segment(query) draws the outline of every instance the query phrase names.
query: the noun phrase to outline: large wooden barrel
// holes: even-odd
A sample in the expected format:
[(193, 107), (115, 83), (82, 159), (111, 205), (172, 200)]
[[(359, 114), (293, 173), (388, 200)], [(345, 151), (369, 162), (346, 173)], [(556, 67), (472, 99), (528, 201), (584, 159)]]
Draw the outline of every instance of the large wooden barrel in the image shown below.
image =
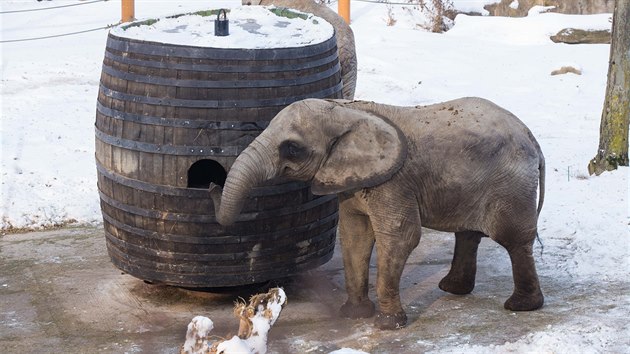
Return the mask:
[(115, 266), (139, 279), (183, 287), (220, 287), (250, 284), (286, 276), (321, 265), (332, 257), (338, 215), (336, 198), (331, 196), (313, 196), (305, 183), (291, 183), (259, 187), (253, 191), (235, 225), (227, 230), (215, 222), (213, 204), (206, 189), (210, 182), (222, 184), (237, 155), (266, 127), (275, 114), (290, 103), (306, 98), (340, 98), (342, 89), (335, 37), (306, 47), (273, 49), (228, 49), (174, 45), (122, 38), (110, 33), (107, 41), (96, 113), (96, 159), (100, 197), (108, 252)]

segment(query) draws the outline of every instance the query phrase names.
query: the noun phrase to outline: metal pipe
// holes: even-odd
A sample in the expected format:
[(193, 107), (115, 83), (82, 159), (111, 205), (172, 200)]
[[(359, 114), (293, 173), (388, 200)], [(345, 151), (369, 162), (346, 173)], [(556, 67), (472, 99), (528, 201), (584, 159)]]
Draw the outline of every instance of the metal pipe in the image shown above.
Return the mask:
[(346, 22), (346, 23), (350, 24), (350, 0), (339, 0), (338, 3), (338, 13)]
[(134, 0), (122, 0), (121, 3), (121, 23), (130, 22), (134, 20), (135, 18), (135, 7)]

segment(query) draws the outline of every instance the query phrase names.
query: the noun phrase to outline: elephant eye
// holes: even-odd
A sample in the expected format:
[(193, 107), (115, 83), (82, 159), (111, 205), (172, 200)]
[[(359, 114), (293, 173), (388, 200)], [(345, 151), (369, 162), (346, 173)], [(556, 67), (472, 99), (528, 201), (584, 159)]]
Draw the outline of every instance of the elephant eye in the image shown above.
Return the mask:
[(307, 155), (307, 151), (305, 147), (294, 141), (284, 141), (279, 148), (280, 157), (294, 161), (296, 160), (300, 160), (304, 159)]

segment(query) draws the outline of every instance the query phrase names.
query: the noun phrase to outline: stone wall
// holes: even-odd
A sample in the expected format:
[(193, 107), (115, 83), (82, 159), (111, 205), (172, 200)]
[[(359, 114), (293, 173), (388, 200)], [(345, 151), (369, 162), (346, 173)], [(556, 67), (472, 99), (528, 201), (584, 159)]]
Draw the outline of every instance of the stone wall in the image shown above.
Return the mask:
[(537, 5), (546, 6), (555, 6), (555, 9), (550, 11), (568, 14), (584, 14), (607, 13), (612, 13), (614, 8), (614, 0), (518, 0), (518, 7), (515, 9), (509, 6), (516, 0), (500, 0), (500, 2), (490, 5), (486, 5), (485, 9), (489, 11), (490, 15), (499, 16), (521, 17), (526, 16), (530, 8)]

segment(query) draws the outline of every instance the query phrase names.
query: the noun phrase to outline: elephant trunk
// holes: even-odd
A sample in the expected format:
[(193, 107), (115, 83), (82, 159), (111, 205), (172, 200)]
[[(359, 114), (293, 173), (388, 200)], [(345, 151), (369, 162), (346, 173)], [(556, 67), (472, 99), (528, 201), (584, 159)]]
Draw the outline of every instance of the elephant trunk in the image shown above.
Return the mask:
[(211, 194), (215, 207), (215, 214), (217, 222), (222, 225), (227, 226), (232, 225), (235, 221), (242, 208), (249, 191), (253, 188), (274, 177), (275, 173), (275, 165), (264, 147), (256, 140), (238, 156), (229, 172), (222, 191), (221, 195), (219, 195), (220, 188), (216, 188), (216, 186), (211, 186)]

